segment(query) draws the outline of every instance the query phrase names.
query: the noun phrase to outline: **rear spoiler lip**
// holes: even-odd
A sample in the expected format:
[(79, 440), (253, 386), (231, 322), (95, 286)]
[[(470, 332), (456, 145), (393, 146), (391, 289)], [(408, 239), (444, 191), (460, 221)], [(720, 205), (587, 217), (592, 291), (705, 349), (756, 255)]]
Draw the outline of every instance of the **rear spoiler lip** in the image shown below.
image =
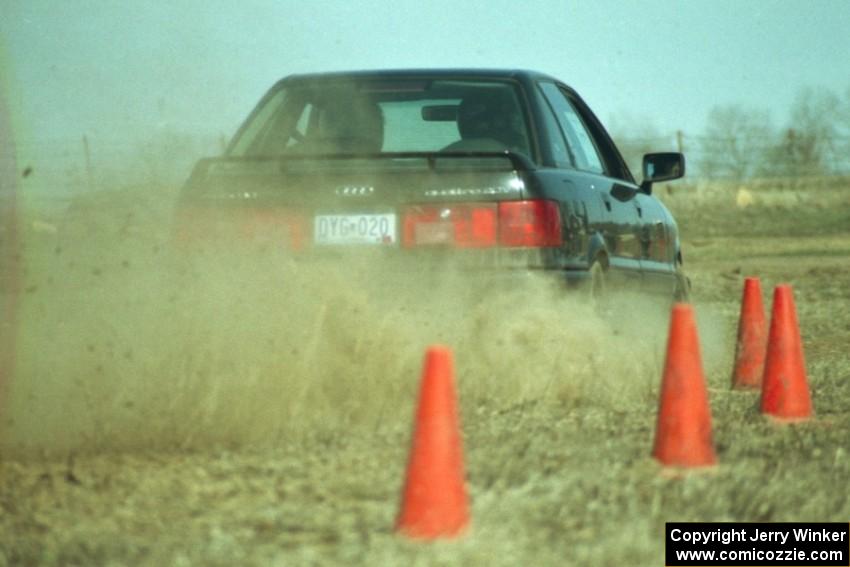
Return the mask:
[(262, 162), (278, 160), (282, 163), (289, 161), (306, 161), (319, 159), (338, 160), (367, 159), (384, 160), (402, 158), (424, 158), (427, 162), (430, 170), (435, 170), (437, 160), (448, 159), (477, 158), (508, 158), (516, 171), (531, 171), (536, 169), (536, 165), (524, 154), (506, 150), (502, 152), (402, 152), (372, 153), (363, 154), (355, 153), (344, 153), (305, 155), (277, 156), (224, 156), (204, 158), (198, 162), (196, 169), (205, 173), (207, 168), (213, 163), (230, 162)]

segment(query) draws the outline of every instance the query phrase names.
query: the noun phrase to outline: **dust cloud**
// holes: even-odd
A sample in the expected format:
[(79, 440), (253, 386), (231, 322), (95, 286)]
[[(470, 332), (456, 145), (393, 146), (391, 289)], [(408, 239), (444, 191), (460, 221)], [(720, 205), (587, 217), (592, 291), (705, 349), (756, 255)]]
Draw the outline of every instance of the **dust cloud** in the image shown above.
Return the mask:
[(100, 452), (144, 449), (178, 450), (270, 444), (317, 432), (366, 434), (410, 426), (424, 348), (436, 342), (453, 346), (463, 412), (508, 408), (531, 401), (560, 405), (564, 412), (654, 405), (663, 358), (668, 312), (665, 305), (634, 297), (619, 297), (602, 316), (581, 291), (568, 292), (550, 277), (526, 275), (503, 281), (481, 273), (473, 274), (443, 261), (403, 264), (366, 251), (320, 261), (268, 247), (219, 242), (185, 248), (174, 243), (174, 191), (137, 188), (79, 200), (52, 231), (39, 231), (31, 219), (25, 219), (25, 268), (20, 296), (17, 364), (2, 416), (0, 443), (6, 450), (28, 453)]

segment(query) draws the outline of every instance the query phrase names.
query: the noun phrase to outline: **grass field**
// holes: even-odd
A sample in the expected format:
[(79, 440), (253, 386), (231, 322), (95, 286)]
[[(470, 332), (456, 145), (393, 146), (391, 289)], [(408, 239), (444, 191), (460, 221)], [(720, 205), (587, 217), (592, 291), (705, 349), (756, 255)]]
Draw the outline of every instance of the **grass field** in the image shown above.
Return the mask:
[[(720, 465), (713, 473), (670, 478), (650, 458), (668, 312), (640, 298), (625, 297), (618, 321), (601, 320), (575, 296), (563, 296), (546, 281), (531, 280), (514, 290), (481, 296), (458, 279), (421, 271), (396, 287), (371, 257), (347, 264), (308, 269), (274, 252), (227, 253), (188, 263), (171, 254), (154, 193), (118, 215), (92, 202), (73, 225), (44, 225), (25, 218), (26, 267), (20, 305), (17, 364), (0, 420), (0, 565), (662, 565), (665, 521), (849, 521), (850, 510), (850, 182), (829, 180), (778, 188), (765, 184), (745, 188), (714, 186), (659, 188), (681, 224), (687, 271), (691, 275)], [(455, 351), (473, 526), (461, 540), (427, 544), (409, 542), (392, 532), (404, 472), (422, 354), (435, 341), (450, 344)], [(742, 281), (747, 274), (761, 276), (767, 308), (774, 283), (793, 283), (817, 418), (806, 425), (775, 426), (757, 413), (757, 394), (730, 391), (729, 383)]]

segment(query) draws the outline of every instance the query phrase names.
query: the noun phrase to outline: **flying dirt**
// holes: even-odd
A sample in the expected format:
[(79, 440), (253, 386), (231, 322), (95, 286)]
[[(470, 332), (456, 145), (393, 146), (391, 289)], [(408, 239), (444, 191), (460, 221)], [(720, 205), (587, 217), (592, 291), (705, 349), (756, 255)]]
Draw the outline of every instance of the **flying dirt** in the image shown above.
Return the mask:
[[(385, 287), (399, 277), (368, 258), (335, 267), (306, 265), (286, 251), (215, 248), (187, 255), (172, 245), (174, 190), (150, 188), (94, 196), (69, 225), (37, 214), (22, 217), (25, 263), (19, 308), (17, 364), (4, 406), (0, 471), (0, 552), (8, 564), (287, 564), (316, 563), (390, 565), (415, 562), (457, 564), (655, 563), (663, 554), (663, 524), (671, 517), (716, 521), (732, 518), (751, 521), (841, 520), (850, 513), (844, 487), (850, 464), (846, 450), (846, 332), (833, 318), (850, 299), (840, 277), (849, 251), (845, 232), (846, 191), (821, 189), (791, 194), (758, 190), (754, 207), (729, 211), (735, 191), (708, 189), (668, 196), (691, 239), (686, 241), (720, 465), (717, 474), (678, 480), (661, 477), (650, 457), (668, 308), (631, 298), (600, 316), (584, 297), (534, 277), (512, 290), (483, 295), (459, 272), (415, 273), (404, 286)], [(435, 341), (454, 348), (472, 517), (471, 532), (461, 541), (433, 546), (412, 545), (393, 535), (422, 354)], [(794, 280), (818, 422), (779, 430), (762, 421), (754, 397), (728, 388), (742, 276), (759, 273), (765, 284)], [(31, 228), (35, 218), (58, 226), (55, 234)]]
[(614, 326), (596, 312), (581, 293), (547, 277), (517, 278), (511, 287), (493, 286), (444, 261), (399, 274), (397, 264), (367, 254), (323, 264), (302, 259), (285, 250), (221, 244), (185, 250), (174, 244), (172, 209), (158, 200), (168, 196), (142, 190), (104, 195), (80, 207), (57, 235), (35, 234), (31, 240), (20, 308), (18, 363), (5, 414), (4, 445), (27, 451), (91, 451), (140, 448), (180, 449), (276, 442), (283, 437), (322, 429), (376, 428), (405, 421), (398, 408), (410, 406), (422, 353), (429, 344), (444, 343), (456, 349), (463, 395), (470, 403), (481, 398), (505, 407), (546, 397), (609, 404), (639, 391), (648, 396), (656, 386), (640, 370), (658, 368), (667, 314), (663, 305), (636, 297), (623, 298), (628, 307)]

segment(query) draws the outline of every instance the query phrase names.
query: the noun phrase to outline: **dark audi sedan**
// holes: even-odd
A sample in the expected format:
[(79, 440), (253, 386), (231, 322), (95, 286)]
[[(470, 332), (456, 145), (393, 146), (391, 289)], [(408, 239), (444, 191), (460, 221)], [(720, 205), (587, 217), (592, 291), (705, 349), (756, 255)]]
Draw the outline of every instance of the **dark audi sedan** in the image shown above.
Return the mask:
[(684, 173), (684, 157), (676, 152), (644, 155), (641, 183), (636, 181), (601, 123), (573, 89), (546, 74), (521, 70), (384, 70), (297, 75), (284, 78), (270, 89), (234, 136), (223, 156), (199, 161), (184, 189), (179, 202), (177, 236), (184, 244), (206, 239), (226, 224), (234, 237), (270, 242), (306, 259), (367, 249), (388, 256), (414, 259), (447, 254), (489, 274), (545, 271), (569, 284), (583, 284), (595, 293), (617, 286), (686, 298), (689, 286), (682, 272), (678, 229), (668, 209), (652, 195), (652, 183), (680, 178)]

